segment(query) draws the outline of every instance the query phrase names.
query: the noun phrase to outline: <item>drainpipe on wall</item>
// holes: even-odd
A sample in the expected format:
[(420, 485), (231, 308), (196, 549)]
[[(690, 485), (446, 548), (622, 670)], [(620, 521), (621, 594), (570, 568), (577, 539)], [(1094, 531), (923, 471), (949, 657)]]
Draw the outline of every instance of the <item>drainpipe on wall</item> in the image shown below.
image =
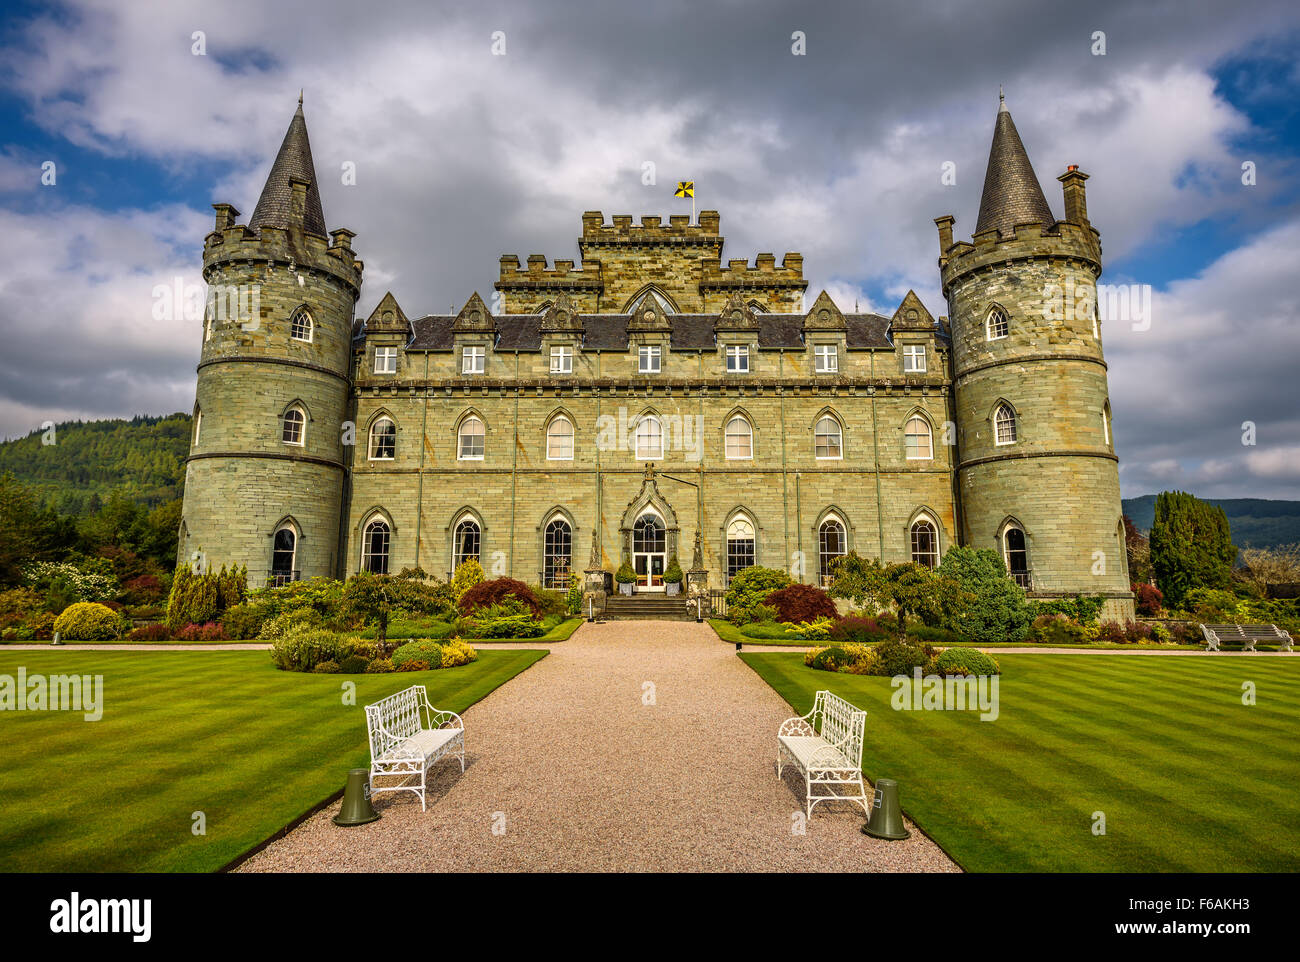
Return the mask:
[(779, 355), (779, 381), (778, 392), (781, 435), (782, 492), (783, 502), (783, 547), (785, 558), (789, 560), (788, 489), (787, 454), (786, 446), (785, 397), (783, 384), (784, 372), (784, 350)]
[(417, 514), (415, 563), (416, 567), (422, 567), (420, 558), (421, 550), (423, 500), (422, 496), (423, 484), (423, 477), (427, 440), (427, 420), (429, 401), (429, 354), (426, 350), (425, 355), (426, 359), (423, 386), (423, 409), (420, 444), (420, 458), (418, 472), (417, 497)]
[(884, 562), (883, 521), (883, 507), (881, 489), (878, 438), (878, 426), (875, 387), (875, 365), (876, 353), (873, 349), (871, 353), (871, 376), (872, 384), (870, 388), (873, 443), (873, 451), (878, 531), (878, 557), (883, 565)]
[(514, 417), (514, 430), (512, 450), (512, 469), (511, 480), (512, 484), (510, 526), (508, 568), (508, 574), (513, 578), (513, 569), (515, 549), (515, 527), (517, 464), (517, 457), (519, 441), (518, 428), (519, 394), (519, 352), (515, 351), (515, 378)]

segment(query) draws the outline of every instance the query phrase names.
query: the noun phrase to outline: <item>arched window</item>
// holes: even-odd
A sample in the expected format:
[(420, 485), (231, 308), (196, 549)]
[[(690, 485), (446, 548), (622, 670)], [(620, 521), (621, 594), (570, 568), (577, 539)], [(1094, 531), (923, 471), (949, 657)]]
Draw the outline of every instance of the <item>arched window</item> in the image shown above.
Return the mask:
[(905, 430), (905, 444), (906, 460), (929, 460), (933, 458), (932, 437), (930, 427), (927, 421), (919, 415), (915, 415), (908, 420)]
[(986, 326), (987, 340), (994, 340), (1007, 337), (1009, 332), (1009, 324), (1007, 314), (1001, 308), (992, 308), (987, 317)]
[(753, 453), (752, 427), (747, 419), (741, 415), (736, 415), (727, 422), (725, 433), (725, 459), (752, 459)]
[(302, 446), (305, 442), (305, 427), (306, 419), (304, 411), (300, 407), (294, 406), (285, 411), (282, 418), (282, 442), (288, 444)]
[(567, 588), (572, 556), (572, 530), (567, 521), (561, 518), (556, 518), (547, 525), (544, 534), (544, 557), (543, 586), (547, 588)]
[(574, 454), (574, 430), (572, 422), (565, 416), (560, 415), (553, 418), (547, 427), (547, 460), (573, 460)]
[(1031, 588), (1031, 578), (1028, 564), (1026, 539), (1024, 531), (1016, 525), (1009, 525), (1003, 532), (1003, 544), (1005, 560), (1010, 574), (1017, 584), (1026, 589)]
[(480, 561), (481, 545), (481, 530), (477, 522), (471, 518), (465, 518), (458, 523), (454, 532), (453, 555), (453, 568), (457, 568), (464, 562), (468, 560)]
[(458, 434), (459, 443), (458, 448), (458, 458), (462, 460), (483, 460), (485, 450), (485, 429), (483, 421), (475, 415), (470, 415), (462, 420)]
[(306, 342), (311, 342), (313, 338), (314, 324), (309, 312), (305, 307), (301, 307), (291, 316), (290, 329), (290, 339)]
[(815, 433), (815, 458), (820, 459), (840, 459), (842, 455), (842, 432), (840, 424), (835, 418), (828, 414), (823, 416), (816, 422)]
[(729, 522), (726, 535), (727, 581), (729, 582), (736, 573), (755, 564), (756, 552), (755, 528), (751, 520), (746, 515), (738, 515)]
[(369, 440), (369, 459), (374, 460), (395, 460), (396, 430), (395, 423), (389, 418), (385, 416), (378, 419), (372, 424)]
[(1017, 425), (1016, 416), (1009, 404), (1002, 402), (996, 409), (994, 418), (995, 432), (995, 445), (1006, 445), (1015, 443), (1017, 439)]
[(638, 420), (635, 430), (635, 457), (639, 460), (653, 460), (663, 458), (663, 448), (662, 427), (658, 418), (652, 415), (646, 415)]
[(910, 529), (911, 551), (911, 558), (913, 562), (932, 569), (938, 566), (939, 560), (939, 550), (937, 528), (931, 519), (923, 516), (914, 522)]
[(832, 582), (834, 563), (846, 554), (847, 546), (845, 525), (837, 517), (831, 516), (823, 521), (819, 529), (819, 573), (823, 588)]
[(274, 534), (272, 561), (269, 581), (275, 587), (297, 580), (299, 573), (295, 570), (297, 534), (291, 525), (282, 525)]
[(376, 519), (369, 522), (364, 529), (362, 544), (362, 557), (361, 562), (362, 570), (376, 574), (388, 574), (389, 565), (390, 527), (383, 519)]

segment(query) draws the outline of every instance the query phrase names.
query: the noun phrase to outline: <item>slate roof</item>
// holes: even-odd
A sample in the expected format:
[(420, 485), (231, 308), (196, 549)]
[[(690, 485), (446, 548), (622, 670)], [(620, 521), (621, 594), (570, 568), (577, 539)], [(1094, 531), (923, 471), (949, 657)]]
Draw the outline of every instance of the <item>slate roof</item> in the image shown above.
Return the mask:
[(996, 227), (1003, 236), (1013, 235), (1015, 225), (1031, 223), (1051, 224), (1055, 221), (1009, 111), (1003, 101), (997, 115), (975, 233)]
[(302, 106), (300, 100), (248, 225), (250, 229), (257, 230), (265, 226), (287, 228), (290, 223), (292, 193), (291, 178), (308, 182), (303, 228), (307, 231), (323, 236), (327, 233)]
[[(629, 345), (627, 326), (631, 315), (621, 314), (578, 315), (584, 330), (583, 351), (625, 352)], [(713, 314), (671, 314), (666, 316), (671, 326), (670, 348), (675, 351), (712, 351), (717, 343), (713, 329), (718, 317)], [(538, 352), (542, 346), (541, 325), (543, 314), (494, 316), (497, 333), (496, 351)], [(805, 314), (759, 314), (758, 345), (760, 349), (796, 349), (803, 346), (802, 327)], [(877, 314), (844, 314), (848, 349), (889, 349), (893, 344), (888, 332), (891, 319)], [(411, 322), (414, 334), (406, 349), (414, 351), (452, 350), (454, 314), (421, 316)], [(937, 333), (945, 339), (950, 338), (950, 331), (940, 323)]]

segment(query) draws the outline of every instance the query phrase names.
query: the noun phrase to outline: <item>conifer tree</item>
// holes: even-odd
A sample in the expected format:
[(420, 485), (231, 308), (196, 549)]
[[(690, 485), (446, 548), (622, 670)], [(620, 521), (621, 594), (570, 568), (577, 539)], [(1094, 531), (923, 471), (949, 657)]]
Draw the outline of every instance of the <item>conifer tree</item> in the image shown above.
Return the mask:
[(1232, 543), (1226, 514), (1221, 507), (1211, 505), (1186, 492), (1161, 492), (1156, 498), (1154, 519), (1149, 538), (1151, 565), (1167, 606), (1181, 607), (1188, 591), (1195, 588), (1228, 589), (1230, 585), (1237, 550)]

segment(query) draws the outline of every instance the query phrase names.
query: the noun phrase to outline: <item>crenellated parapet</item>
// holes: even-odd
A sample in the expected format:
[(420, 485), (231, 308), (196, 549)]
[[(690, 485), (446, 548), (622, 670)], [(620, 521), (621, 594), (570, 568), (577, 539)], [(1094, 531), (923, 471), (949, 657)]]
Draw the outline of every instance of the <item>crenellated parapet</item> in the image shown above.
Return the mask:
[(205, 281), (210, 284), (220, 283), (223, 274), (242, 273), (255, 266), (263, 271), (290, 270), (309, 277), (316, 272), (342, 282), (351, 290), (354, 300), (360, 295), (365, 263), (356, 257), (352, 247), (353, 231), (341, 228), (330, 231), (328, 239), (309, 232), (268, 226), (255, 230), (237, 223), (239, 211), (229, 204), (215, 204), (217, 226), (204, 238), (203, 271)]

